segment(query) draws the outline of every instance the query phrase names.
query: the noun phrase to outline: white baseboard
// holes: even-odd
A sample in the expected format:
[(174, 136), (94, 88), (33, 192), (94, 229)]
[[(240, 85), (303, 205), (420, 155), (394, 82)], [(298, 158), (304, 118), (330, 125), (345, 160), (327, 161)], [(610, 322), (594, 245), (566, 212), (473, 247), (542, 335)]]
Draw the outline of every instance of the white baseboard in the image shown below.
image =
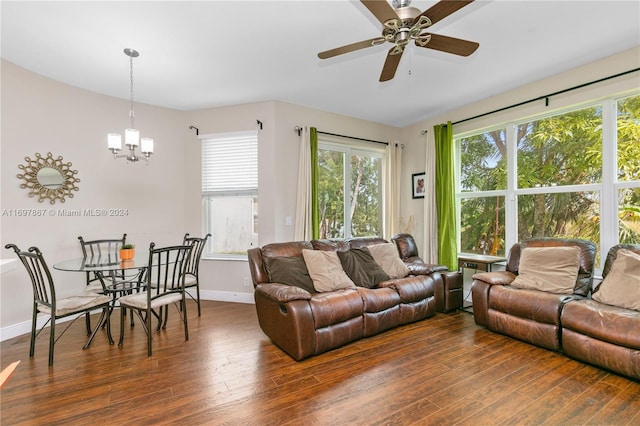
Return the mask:
[(201, 300), (205, 300), (218, 301), (239, 303), (254, 304), (255, 302), (253, 293), (245, 293), (225, 292), (219, 291), (201, 290), (200, 297), (201, 295)]
[[(201, 300), (219, 301), (237, 303), (254, 304), (254, 298), (253, 293), (241, 293), (201, 290)], [(31, 322), (30, 320), (0, 328), (0, 341), (3, 341), (29, 333), (31, 332)], [(36, 323), (38, 331), (46, 322), (48, 317), (39, 317)], [(75, 317), (68, 317), (59, 320), (56, 324), (72, 320)], [(79, 319), (79, 321), (84, 321), (84, 319)]]

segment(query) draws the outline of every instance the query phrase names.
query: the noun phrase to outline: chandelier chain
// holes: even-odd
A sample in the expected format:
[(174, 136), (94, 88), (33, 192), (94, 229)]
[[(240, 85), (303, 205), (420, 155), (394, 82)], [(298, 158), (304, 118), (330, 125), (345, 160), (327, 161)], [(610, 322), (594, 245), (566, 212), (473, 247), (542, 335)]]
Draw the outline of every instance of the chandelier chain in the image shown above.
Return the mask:
[(130, 128), (135, 128), (134, 123), (134, 92), (133, 69), (133, 56), (130, 56)]

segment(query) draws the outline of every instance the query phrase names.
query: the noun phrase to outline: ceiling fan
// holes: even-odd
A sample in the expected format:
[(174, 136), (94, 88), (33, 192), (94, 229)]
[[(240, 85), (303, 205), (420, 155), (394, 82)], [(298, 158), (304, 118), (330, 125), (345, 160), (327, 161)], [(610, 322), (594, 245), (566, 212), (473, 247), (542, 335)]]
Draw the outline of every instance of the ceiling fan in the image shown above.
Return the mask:
[(385, 0), (361, 0), (365, 7), (379, 20), (383, 27), (381, 36), (318, 53), (319, 59), (325, 59), (373, 46), (379, 45), (388, 42), (394, 45), (388, 52), (379, 80), (381, 82), (391, 80), (395, 74), (406, 45), (413, 39), (417, 46), (423, 47), (463, 56), (469, 56), (479, 47), (478, 43), (461, 39), (425, 32), (424, 30), (465, 6), (473, 2), (473, 0), (442, 0), (422, 13), (417, 8), (409, 7), (411, 0), (393, 0), (393, 7)]

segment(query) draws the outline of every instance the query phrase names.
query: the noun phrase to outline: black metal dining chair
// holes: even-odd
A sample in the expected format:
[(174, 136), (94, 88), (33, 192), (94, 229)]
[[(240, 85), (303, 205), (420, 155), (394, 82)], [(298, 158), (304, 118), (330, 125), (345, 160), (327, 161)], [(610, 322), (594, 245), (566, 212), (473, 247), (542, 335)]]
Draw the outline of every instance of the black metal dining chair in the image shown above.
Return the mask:
[[(86, 287), (85, 291), (94, 293), (111, 295), (112, 299), (112, 311), (119, 295), (130, 293), (137, 285), (137, 276), (127, 277), (124, 271), (118, 271), (112, 270), (106, 278), (102, 272), (86, 272)], [(100, 239), (85, 241), (82, 236), (78, 236), (81, 246), (83, 256), (88, 263), (103, 264), (117, 264), (120, 262), (119, 255), (119, 251), (122, 246), (126, 244), (126, 239), (127, 235), (125, 232), (122, 237), (118, 239)], [(87, 329), (91, 330), (90, 316), (86, 315), (86, 322)]]
[(174, 246), (159, 248), (155, 248), (155, 243), (151, 242), (149, 250), (149, 259), (144, 281), (145, 291), (119, 297), (121, 316), (119, 345), (123, 345), (124, 337), (124, 309), (130, 309), (138, 316), (147, 336), (148, 356), (152, 356), (152, 331), (151, 322), (153, 317), (157, 318), (158, 326), (156, 330), (160, 332), (164, 327), (162, 326), (163, 312), (167, 310), (171, 304), (178, 304), (178, 310), (184, 325), (185, 340), (189, 340), (185, 288), (186, 269), (191, 252), (193, 246)]
[[(189, 258), (187, 261), (185, 276), (185, 288), (188, 296), (197, 303), (198, 312), (198, 316), (201, 317), (200, 288), (199, 269), (201, 257), (208, 239), (212, 234), (206, 234), (204, 238), (194, 237), (190, 237), (188, 232), (186, 233), (183, 239), (183, 245), (188, 245), (193, 247)], [(195, 288), (196, 296), (192, 295), (189, 291), (190, 288)]]
[[(126, 233), (119, 239), (101, 239), (86, 241), (82, 236), (78, 236), (81, 246), (83, 257), (89, 262), (98, 264), (111, 263), (117, 264), (120, 260), (118, 256), (119, 249), (126, 243)], [(87, 287), (86, 291), (100, 293), (104, 293), (104, 284), (100, 275), (95, 272), (86, 272), (86, 281)], [(120, 276), (110, 277), (114, 283), (119, 279), (125, 279), (124, 275)]]
[[(78, 317), (100, 309), (102, 310), (100, 319), (94, 330), (87, 330), (89, 338), (82, 349), (88, 348), (96, 334), (101, 324), (106, 323), (108, 337), (111, 344), (110, 321), (110, 310), (111, 298), (105, 295), (85, 292), (75, 295), (62, 298), (57, 297), (53, 278), (41, 252), (37, 247), (31, 247), (26, 251), (22, 251), (14, 244), (6, 244), (5, 249), (13, 249), (25, 268), (31, 280), (33, 289), (33, 311), (29, 357), (34, 355), (36, 337), (40, 334), (46, 325), (50, 322), (49, 355), (49, 366), (53, 365), (55, 344), (69, 328)], [(56, 339), (55, 332), (57, 320), (76, 314), (80, 314), (72, 320)], [(36, 334), (36, 327), (38, 313), (49, 315), (47, 321)]]

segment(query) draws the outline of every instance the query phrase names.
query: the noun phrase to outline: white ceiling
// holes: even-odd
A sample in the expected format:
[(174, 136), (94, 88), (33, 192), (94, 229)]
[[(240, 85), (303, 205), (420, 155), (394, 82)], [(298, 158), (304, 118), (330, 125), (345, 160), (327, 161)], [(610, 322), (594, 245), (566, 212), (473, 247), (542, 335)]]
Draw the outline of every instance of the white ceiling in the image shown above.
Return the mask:
[[(377, 82), (390, 44), (368, 48), (326, 60), (317, 59), (317, 52), (379, 36), (382, 26), (359, 1), (246, 1), (56, 2), (1, 1), (1, 54), (4, 59), (35, 72), (78, 87), (126, 99), (129, 95), (129, 62), (122, 49), (132, 47), (141, 53), (134, 61), (135, 101), (182, 110), (189, 110), (261, 101), (278, 100), (395, 126), (402, 127), (522, 85), (640, 45), (640, 1), (488, 1), (478, 0), (432, 26), (431, 32), (480, 42), (478, 51), (466, 58), (409, 45), (403, 56), (394, 79), (384, 83)], [(437, 2), (414, 0), (411, 5), (423, 11)]]

